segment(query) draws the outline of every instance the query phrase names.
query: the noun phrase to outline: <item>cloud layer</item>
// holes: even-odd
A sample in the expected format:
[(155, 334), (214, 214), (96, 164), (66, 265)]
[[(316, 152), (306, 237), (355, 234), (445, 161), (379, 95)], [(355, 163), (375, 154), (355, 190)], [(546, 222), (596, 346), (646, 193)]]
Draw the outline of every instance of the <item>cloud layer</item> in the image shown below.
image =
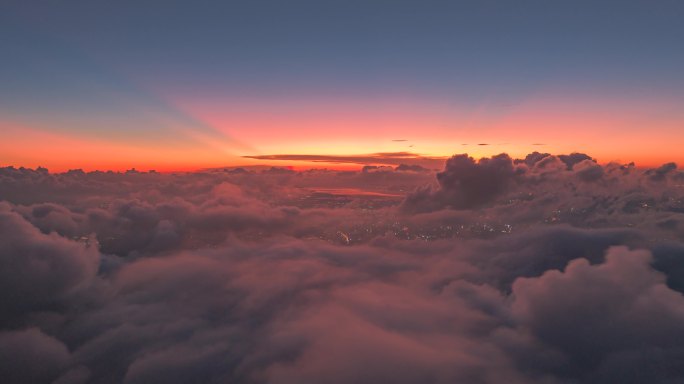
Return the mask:
[(504, 154), (477, 161), (465, 155), (452, 156), (437, 175), (415, 167), (370, 168), (357, 172), (310, 171), (300, 172), (218, 170), (183, 174), (79, 172), (52, 174), (44, 170), (0, 168), (0, 375), (6, 383), (226, 383), (454, 383), (565, 383), (582, 382), (667, 383), (683, 381), (684, 335), (684, 177), (674, 164), (647, 171), (620, 164), (600, 165), (582, 153), (560, 156), (537, 153), (515, 160)]

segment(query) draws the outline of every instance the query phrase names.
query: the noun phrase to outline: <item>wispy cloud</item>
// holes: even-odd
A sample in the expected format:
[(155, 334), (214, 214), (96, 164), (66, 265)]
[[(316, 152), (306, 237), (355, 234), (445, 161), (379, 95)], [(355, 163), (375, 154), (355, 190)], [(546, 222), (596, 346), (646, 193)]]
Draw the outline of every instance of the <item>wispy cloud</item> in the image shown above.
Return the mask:
[(446, 157), (430, 157), (410, 152), (383, 152), (379, 153), (354, 155), (328, 155), (306, 154), (284, 154), (264, 155), (242, 156), (245, 158), (261, 160), (290, 161), (322, 162), (327, 163), (364, 164), (397, 165), (403, 164), (416, 165), (420, 165), (427, 168), (438, 168), (443, 166)]

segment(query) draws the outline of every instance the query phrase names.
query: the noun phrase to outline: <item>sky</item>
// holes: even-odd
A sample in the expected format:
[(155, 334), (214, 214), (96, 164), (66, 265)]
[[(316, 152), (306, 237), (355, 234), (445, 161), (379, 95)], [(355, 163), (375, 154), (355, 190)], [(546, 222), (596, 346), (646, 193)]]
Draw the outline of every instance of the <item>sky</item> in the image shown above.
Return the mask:
[(227, 166), (271, 164), (301, 167), (361, 167), (353, 160), (331, 163), (325, 156), (365, 157), (364, 163), (382, 164), (389, 153), (409, 153), (420, 158), (439, 159), (465, 152), (477, 158), (505, 152), (517, 158), (536, 150), (553, 153), (585, 152), (603, 163), (617, 161), (652, 167), (669, 161), (684, 162), (684, 75), (684, 48), (684, 2), (673, 0), (643, 1), (232, 1), (143, 1), (127, 2), (89, 1), (40, 2), (5, 0), (0, 3), (0, 132), (0, 164), (30, 167), (44, 166), (59, 172), (70, 168), (186, 170)]

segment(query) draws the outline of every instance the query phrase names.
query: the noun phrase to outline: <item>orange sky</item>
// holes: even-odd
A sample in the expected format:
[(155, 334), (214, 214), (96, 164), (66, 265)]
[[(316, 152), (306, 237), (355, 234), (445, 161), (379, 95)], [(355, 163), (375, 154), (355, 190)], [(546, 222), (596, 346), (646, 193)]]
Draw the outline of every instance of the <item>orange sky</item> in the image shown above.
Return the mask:
[[(536, 150), (555, 154), (584, 152), (601, 161), (633, 162), (646, 167), (673, 161), (684, 164), (684, 51), (679, 49), (683, 25), (677, 5), (654, 7), (649, 2), (608, 8), (602, 14), (596, 2), (524, 5), (448, 2), (341, 2), (303, 9), (280, 1), (267, 7), (251, 2), (218, 2), (216, 10), (185, 1), (174, 5), (137, 4), (131, 9), (114, 4), (70, 4), (16, 1), (2, 8), (3, 55), (0, 65), (0, 166), (46, 167), (54, 171), (108, 169), (194, 170), (209, 167), (264, 165), (265, 161), (243, 156), (288, 155), (362, 155), (392, 152), (410, 152), (427, 157), (443, 157), (465, 152), (477, 158), (505, 152), (516, 158)], [(351, 165), (266, 160), (266, 165), (347, 168)]]
[(293, 166), (297, 168), (358, 168), (362, 165), (248, 159), (242, 156), (285, 154), (303, 155), (357, 155), (384, 152), (409, 152), (431, 157), (445, 157), (457, 153), (468, 153), (475, 157), (489, 156), (503, 152), (518, 158), (534, 151), (556, 153), (585, 152), (601, 161), (636, 162), (638, 166), (650, 167), (671, 161), (684, 163), (684, 113), (674, 104), (665, 100), (624, 99), (620, 100), (585, 100), (554, 98), (538, 95), (515, 105), (494, 107), (485, 105), (467, 108), (417, 100), (283, 101), (264, 102), (219, 98), (168, 99), (174, 107), (209, 129), (199, 130), (162, 116), (155, 123), (161, 127), (159, 136), (137, 140), (135, 133), (121, 138), (102, 137), (83, 128), (79, 134), (69, 130), (49, 131), (49, 124), (26, 125), (10, 121), (0, 122), (4, 138), (0, 144), (1, 164), (31, 167), (43, 166), (57, 172), (75, 168), (94, 170), (156, 169), (160, 171), (191, 170), (210, 167), (260, 165)]

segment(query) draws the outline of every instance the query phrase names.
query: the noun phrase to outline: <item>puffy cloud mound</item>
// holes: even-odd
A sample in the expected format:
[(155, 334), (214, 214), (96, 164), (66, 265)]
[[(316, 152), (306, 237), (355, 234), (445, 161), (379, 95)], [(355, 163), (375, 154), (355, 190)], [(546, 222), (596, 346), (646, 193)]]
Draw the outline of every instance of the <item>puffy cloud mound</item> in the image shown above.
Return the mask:
[(412, 167), (367, 168), (358, 172), (222, 169), (180, 174), (91, 172), (76, 171), (61, 174), (18, 168), (0, 168), (0, 342), (0, 381), (11, 383), (372, 383), (383, 382), (410, 383), (670, 383), (683, 381), (684, 261), (684, 192), (681, 188), (682, 173), (670, 165), (648, 171), (624, 164), (600, 164), (582, 153), (563, 156), (535, 153), (516, 160), (504, 154), (476, 161), (467, 155), (455, 155), (438, 174)]
[(467, 207), (476, 206), (487, 202), (504, 192), (506, 188), (510, 183), (515, 174), (511, 159), (506, 153), (489, 158), (482, 158), (476, 162), (473, 158), (466, 155), (456, 155), (447, 160), (444, 170), (436, 175), (442, 192), (453, 207)]
[(51, 382), (57, 378), (62, 370), (69, 365), (71, 357), (67, 348), (62, 342), (45, 334), (36, 328), (30, 328), (25, 330), (0, 332), (0, 372), (3, 383), (15, 384)]
[(568, 170), (572, 170), (576, 164), (578, 164), (588, 160), (591, 161), (595, 161), (591, 157), (585, 154), (581, 153), (573, 153), (569, 155), (559, 155), (558, 157), (566, 166)]
[(410, 196), (407, 200), (405, 205), (409, 210), (418, 211), (429, 210), (437, 205), (455, 208), (473, 208), (490, 202), (497, 197), (504, 193), (516, 175), (513, 165), (513, 161), (507, 154), (502, 154), (489, 158), (483, 158), (477, 161), (467, 155), (463, 154), (454, 156), (448, 159), (442, 172), (437, 173), (437, 179), (439, 186), (438, 190), (424, 189)]
[(66, 296), (80, 288), (84, 288), (94, 279), (99, 263), (99, 254), (96, 249), (64, 238), (54, 233), (44, 234), (16, 213), (11, 211), (7, 203), (0, 203), (0, 267), (0, 307), (3, 313), (3, 320), (8, 321), (15, 315), (39, 309), (49, 308), (60, 303)]
[(584, 258), (571, 261), (563, 272), (553, 270), (545, 272), (541, 277), (518, 279), (513, 286), (512, 314), (516, 322), (527, 329), (546, 345), (561, 353), (566, 361), (561, 373), (591, 382), (620, 381), (658, 382), (680, 379), (684, 376), (684, 366), (672, 363), (684, 356), (684, 348), (679, 341), (684, 337), (684, 329), (681, 325), (684, 320), (684, 295), (666, 287), (664, 275), (651, 269), (652, 256), (646, 251), (630, 251), (625, 248), (612, 248), (607, 253), (605, 263), (593, 266)]

